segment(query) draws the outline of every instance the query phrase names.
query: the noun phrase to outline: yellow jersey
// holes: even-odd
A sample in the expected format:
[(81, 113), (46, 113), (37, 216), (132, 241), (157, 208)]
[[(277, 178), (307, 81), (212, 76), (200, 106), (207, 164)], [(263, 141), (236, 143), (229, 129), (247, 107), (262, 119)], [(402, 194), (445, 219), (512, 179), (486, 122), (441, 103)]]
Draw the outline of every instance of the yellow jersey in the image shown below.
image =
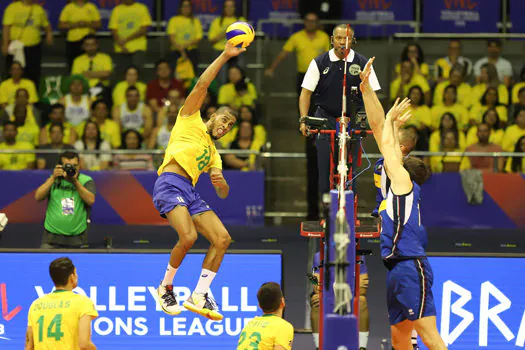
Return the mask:
[(43, 296), (34, 301), (29, 309), (28, 320), (28, 324), (32, 329), (35, 350), (70, 350), (79, 349), (78, 338), (78, 328), (80, 318), (86, 315), (96, 318), (98, 315), (93, 303), (87, 296), (77, 294), (71, 291), (58, 290)]
[(525, 129), (521, 129), (518, 125), (512, 125), (506, 128), (502, 141), (501, 145), (504, 151), (509, 152), (513, 152), (515, 148), (516, 142), (523, 136), (525, 136)]
[[(191, 18), (180, 15), (178, 15), (171, 18), (168, 23), (167, 32), (168, 35), (175, 35), (175, 41), (179, 44), (186, 44), (194, 40), (198, 40), (202, 39), (203, 35), (202, 25), (199, 19), (196, 17)], [(197, 45), (195, 44), (187, 47), (188, 50), (196, 49)], [(172, 44), (171, 49), (175, 51), (175, 47)]]
[[(490, 131), (489, 142), (497, 145), (500, 146), (502, 145), (502, 141), (504, 133), (504, 129), (500, 129), (496, 130), (492, 129)], [(479, 140), (477, 136), (478, 127), (477, 126), (473, 126), (468, 130), (466, 138), (466, 145), (467, 147), (471, 145), (479, 142)]]
[(512, 96), (511, 101), (512, 99), (512, 104), (518, 104), (519, 102), (519, 90), (525, 87), (525, 82), (522, 82), (515, 84), (512, 89)]
[[(100, 14), (96, 5), (90, 2), (86, 2), (81, 6), (76, 2), (71, 2), (66, 5), (60, 14), (59, 21), (73, 24), (81, 22), (96, 22), (100, 21)], [(67, 41), (72, 42), (80, 41), (87, 35), (95, 33), (95, 30), (88, 28), (74, 28), (67, 31)]]
[[(441, 143), (441, 134), (439, 129), (431, 133), (429, 140), (429, 151), (432, 152), (439, 152), (441, 149), (440, 145)], [(458, 151), (464, 151), (464, 150), (466, 146), (466, 138), (464, 133), (460, 131), (458, 133), (459, 138), (458, 143)]]
[(438, 129), (441, 121), (442, 116), (446, 113), (451, 113), (455, 118), (459, 129), (462, 130), (464, 126), (468, 124), (469, 117), (469, 113), (467, 109), (462, 105), (456, 103), (451, 106), (439, 105), (434, 106), (431, 108), (432, 120), (432, 129)]
[[(241, 21), (246, 22), (246, 19), (242, 17), (236, 18), (238, 17), (225, 17), (221, 19), (221, 17), (216, 17), (212, 22), (209, 29), (208, 34), (208, 39), (216, 37), (219, 33), (225, 33), (228, 26), (236, 22)], [(223, 51), (226, 43), (226, 38), (224, 37), (212, 46), (216, 51)]]
[(39, 127), (35, 124), (26, 121), (24, 125), (20, 126), (17, 128), (17, 132), (16, 141), (19, 142), (26, 142), (31, 144), (35, 146), (39, 144), (39, 139), (40, 131)]
[(330, 50), (330, 40), (328, 35), (323, 30), (317, 30), (313, 38), (310, 37), (304, 29), (295, 33), (288, 39), (283, 47), (283, 50), (289, 52), (296, 51), (297, 67), (297, 71), (300, 73), (306, 73), (307, 70), (311, 61), (321, 54)]
[[(420, 73), (423, 77), (428, 78), (429, 72), (429, 65), (423, 62), (419, 65)], [(398, 76), (400, 75), (401, 63), (397, 63), (395, 68), (396, 76)]]
[(183, 108), (181, 108), (175, 124), (171, 132), (169, 142), (165, 152), (164, 160), (157, 173), (161, 175), (165, 167), (174, 159), (186, 172), (190, 177), (194, 187), (197, 182), (199, 177), (203, 172), (207, 172), (211, 168), (217, 168), (222, 169), (222, 161), (220, 156), (216, 149), (214, 142), (209, 134), (206, 126), (201, 117), (200, 110), (190, 116), (186, 116), (182, 117), (180, 114)]
[(47, 15), (41, 5), (37, 4), (26, 5), (23, 1), (17, 1), (12, 3), (4, 10), (3, 23), (4, 26), (10, 26), (10, 36), (9, 40), (20, 40), (27, 47), (38, 45), (41, 41), (41, 28), (45, 28), (49, 26)]
[[(70, 142), (71, 133), (73, 129), (73, 127), (69, 122), (66, 122), (62, 123), (64, 128), (63, 135), (63, 143), (65, 144), (69, 144)], [(44, 128), (46, 132), (45, 133), (45, 140), (44, 144), (50, 143), (51, 142), (50, 137), (49, 127), (51, 126), (51, 122), (47, 124), (46, 124)]]
[[(28, 169), (28, 164), (35, 162), (35, 154), (31, 153), (23, 154), (19, 153), (17, 154), (0, 154), (0, 169), (5, 170), (21, 170)], [(14, 145), (9, 145), (5, 143), (0, 143), (0, 150), (33, 150), (34, 148), (32, 144), (25, 142), (20, 142), (16, 141)]]
[[(404, 85), (403, 90), (403, 96), (408, 96), (408, 93), (411, 87), (419, 85), (424, 93), (430, 92), (430, 87), (426, 79), (421, 75), (414, 74), (408, 84)], [(401, 78), (397, 78), (391, 83), (390, 88), (390, 96), (391, 100), (395, 100), (396, 96), (401, 84)]]
[[(255, 125), (254, 127), (253, 144), (259, 145), (258, 150), (263, 147), (266, 142), (267, 138), (267, 133), (265, 128), (261, 125)], [(230, 132), (223, 136), (219, 141), (223, 148), (229, 148), (230, 144), (234, 141), (237, 135), (239, 127), (235, 125)]]
[[(472, 89), (470, 85), (466, 83), (461, 83), (457, 88), (457, 102), (467, 108), (468, 108), (472, 105), (471, 96), (471, 89)], [(444, 89), (451, 83), (448, 81), (444, 81), (436, 85), (434, 92), (433, 103), (435, 105), (443, 105)]]
[[(117, 84), (113, 90), (112, 99), (113, 97), (113, 105), (118, 106), (122, 105), (126, 100), (126, 92), (130, 85), (127, 81), (122, 81)], [(134, 85), (139, 91), (141, 101), (145, 101), (146, 95), (147, 85), (144, 83), (139, 81)]]
[(257, 92), (255, 86), (251, 82), (247, 82), (247, 91), (242, 95), (238, 94), (233, 83), (227, 83), (223, 85), (219, 88), (218, 96), (217, 100), (219, 105), (229, 105), (237, 109), (238, 109), (243, 105), (254, 106), (257, 99)]
[(410, 119), (409, 125), (410, 124), (414, 125), (418, 128), (422, 127), (422, 125), (424, 125), (429, 128), (432, 127), (432, 116), (430, 108), (426, 105), (422, 105), (420, 106), (412, 106), (412, 116)]
[[(508, 173), (513, 173), (512, 168), (512, 157), (508, 157), (505, 166), (505, 172)], [(525, 173), (525, 158), (524, 156), (521, 160), (521, 173)]]
[[(94, 57), (90, 57), (86, 54), (81, 55), (74, 60), (71, 72), (72, 75), (82, 75), (84, 72), (89, 71), (95, 72), (100, 71), (112, 71), (113, 67), (112, 59), (109, 55), (102, 53), (97, 53)], [(89, 84), (91, 88), (101, 82), (105, 85), (107, 85), (109, 81), (105, 80), (103, 81), (98, 78), (89, 79)]]
[(34, 103), (38, 102), (38, 94), (36, 90), (35, 84), (31, 80), (23, 78), (16, 84), (13, 79), (9, 78), (0, 84), (0, 104), (15, 104), (15, 99), (16, 93), (18, 89), (27, 89), (29, 96), (29, 103)]
[(238, 342), (237, 350), (247, 350), (251, 349), (266, 350), (273, 350), (275, 345), (279, 345), (288, 350), (292, 349), (292, 345), (294, 337), (294, 329), (292, 325), (281, 317), (270, 314), (265, 314), (265, 315), (253, 318), (243, 329)]
[[(483, 118), (484, 113), (489, 109), (489, 107), (485, 105), (481, 105), (480, 103), (475, 103), (472, 107), (469, 113), (469, 119), (474, 119), (477, 123), (481, 123)], [(508, 119), (508, 114), (507, 109), (504, 105), (500, 105), (495, 108), (500, 120), (501, 121), (506, 122)]]
[[(109, 30), (116, 30), (119, 37), (122, 38), (126, 38), (137, 32), (142, 27), (151, 26), (152, 20), (148, 8), (143, 4), (135, 2), (131, 5), (120, 4), (113, 9), (108, 26)], [(125, 46), (130, 53), (138, 51), (146, 51), (147, 47), (147, 41), (146, 34), (125, 44)], [(122, 52), (122, 48), (115, 43), (114, 48), (117, 53)]]
[[(465, 157), (455, 156), (430, 156), (430, 168), (433, 173), (439, 173), (443, 172), (444, 168), (444, 163), (454, 163), (458, 164), (458, 171), (466, 170), (470, 169), (470, 163), (468, 157), (464, 156)], [(461, 152), (462, 150), (457, 149), (453, 152)]]
[[(473, 86), (471, 90), (471, 94), (470, 101), (471, 105), (481, 102), (481, 99), (488, 87), (486, 83), (481, 83)], [(507, 88), (504, 84), (499, 84), (497, 88), (499, 100), (499, 104), (507, 105), (509, 102), (509, 97)]]

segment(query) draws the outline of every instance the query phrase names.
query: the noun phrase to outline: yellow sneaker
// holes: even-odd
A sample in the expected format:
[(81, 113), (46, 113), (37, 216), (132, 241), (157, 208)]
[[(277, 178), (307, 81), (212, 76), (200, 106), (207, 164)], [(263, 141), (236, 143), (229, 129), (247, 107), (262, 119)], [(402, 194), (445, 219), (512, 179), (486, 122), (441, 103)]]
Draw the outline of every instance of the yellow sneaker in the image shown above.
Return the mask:
[(223, 315), (219, 313), (219, 308), (217, 304), (209, 294), (207, 293), (202, 294), (193, 292), (191, 296), (183, 303), (183, 306), (190, 311), (198, 314), (212, 320), (219, 321), (223, 319)]

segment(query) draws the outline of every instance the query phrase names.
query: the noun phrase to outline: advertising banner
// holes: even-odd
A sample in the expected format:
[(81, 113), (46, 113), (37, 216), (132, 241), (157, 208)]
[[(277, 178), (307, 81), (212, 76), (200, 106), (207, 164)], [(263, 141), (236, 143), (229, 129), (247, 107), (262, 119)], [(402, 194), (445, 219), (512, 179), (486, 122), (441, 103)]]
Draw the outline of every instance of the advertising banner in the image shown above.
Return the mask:
[[(79, 286), (75, 292), (90, 296), (100, 316), (92, 322), (93, 342), (100, 349), (136, 349), (171, 348), (181, 350), (206, 349), (235, 349), (242, 327), (252, 318), (263, 313), (258, 309), (256, 294), (261, 284), (271, 281), (281, 283), (282, 260), (280, 254), (227, 254), (210, 290), (224, 315), (223, 321), (212, 321), (185, 310), (178, 316), (170, 316), (161, 311), (157, 301), (156, 290), (165, 270), (170, 254), (137, 253), (131, 254), (67, 253), (54, 254), (42, 253), (0, 253), (0, 264), (2, 268), (0, 275), (0, 296), (2, 308), (0, 319), (0, 350), (22, 349), (24, 345), (28, 311), (32, 302), (40, 296), (52, 291), (53, 285), (49, 275), (49, 264), (53, 259), (67, 255), (75, 264), (79, 278)], [(195, 287), (200, 273), (204, 254), (188, 254), (175, 278), (174, 290), (178, 295), (179, 304), (184, 301)]]
[(434, 284), (433, 291), (437, 312), (437, 325), (441, 335), (450, 350), (469, 350), (482, 348), (503, 350), (525, 348), (525, 282), (521, 277), (525, 268), (525, 258), (489, 257), (430, 257), (430, 261), (434, 274)]

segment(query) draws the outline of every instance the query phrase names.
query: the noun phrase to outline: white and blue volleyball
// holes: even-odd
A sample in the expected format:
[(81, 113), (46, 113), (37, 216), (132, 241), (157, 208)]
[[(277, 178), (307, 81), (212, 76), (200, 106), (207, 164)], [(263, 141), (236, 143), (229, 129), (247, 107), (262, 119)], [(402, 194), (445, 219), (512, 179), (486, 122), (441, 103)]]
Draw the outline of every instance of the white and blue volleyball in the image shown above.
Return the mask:
[(255, 34), (254, 28), (248, 23), (244, 22), (236, 22), (227, 27), (226, 33), (226, 38), (229, 43), (234, 46), (241, 48), (245, 48), (250, 45), (253, 40), (254, 40)]

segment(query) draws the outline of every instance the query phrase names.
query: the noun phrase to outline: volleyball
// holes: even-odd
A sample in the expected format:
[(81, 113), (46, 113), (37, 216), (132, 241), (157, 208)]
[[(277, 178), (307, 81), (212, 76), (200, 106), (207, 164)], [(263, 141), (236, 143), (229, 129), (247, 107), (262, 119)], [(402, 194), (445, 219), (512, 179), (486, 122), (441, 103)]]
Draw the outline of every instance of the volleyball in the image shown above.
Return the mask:
[(255, 36), (255, 32), (253, 28), (249, 23), (243, 22), (236, 22), (227, 27), (226, 33), (226, 37), (228, 42), (232, 45), (241, 48), (245, 48), (250, 45), (253, 40)]

